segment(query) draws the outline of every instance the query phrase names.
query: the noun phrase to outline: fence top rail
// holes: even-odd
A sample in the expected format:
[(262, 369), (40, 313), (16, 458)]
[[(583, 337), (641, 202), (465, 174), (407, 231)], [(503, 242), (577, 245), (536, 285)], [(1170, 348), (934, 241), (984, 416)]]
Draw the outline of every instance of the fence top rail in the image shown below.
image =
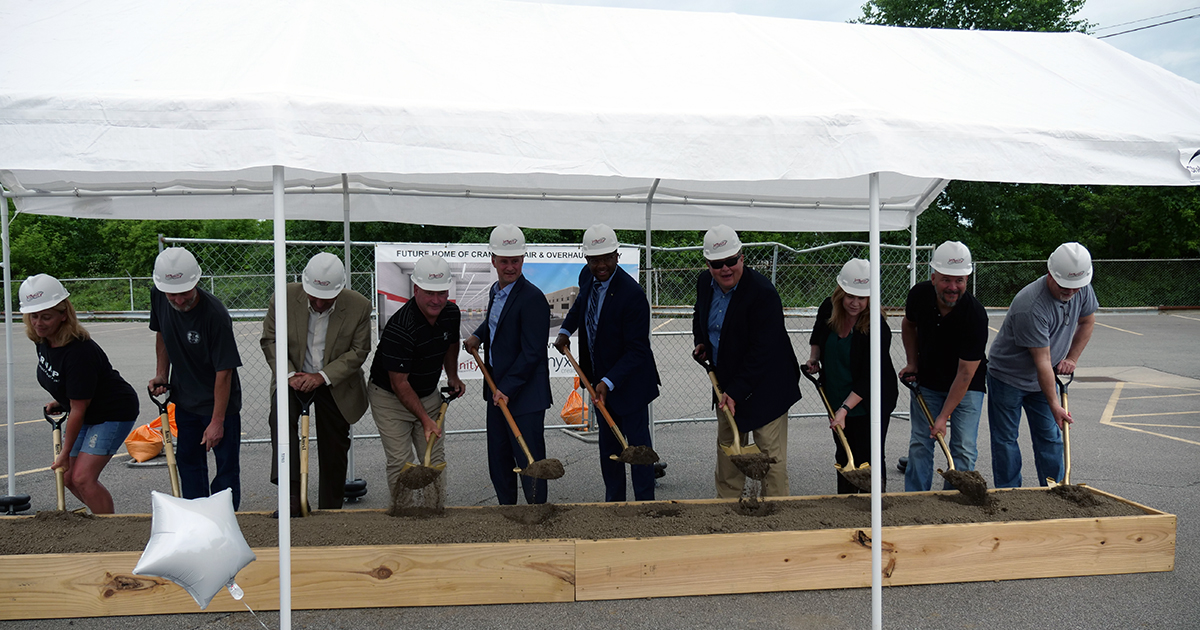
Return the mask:
[[(1200, 262), (1200, 258), (1162, 258), (1158, 259), (1150, 258), (1127, 258), (1125, 259), (1093, 259), (1093, 263), (1103, 262), (1108, 263), (1128, 262), (1143, 263), (1182, 262)], [(1046, 263), (1046, 259), (1035, 259), (1031, 260), (983, 260), (973, 261), (977, 264), (1007, 264), (1030, 263)]]
[[(802, 249), (798, 249), (778, 242), (777, 241), (743, 243), (743, 247), (778, 247), (788, 252), (800, 254), (825, 250), (843, 246), (869, 246), (869, 242), (859, 241), (841, 241)], [(246, 245), (272, 245), (274, 241), (263, 239), (217, 239), (170, 237), (161, 237), (162, 242), (166, 244), (223, 244)], [(286, 240), (285, 246), (344, 246), (344, 241), (320, 240)], [(672, 252), (699, 251), (703, 249), (703, 245), (672, 247), (650, 246), (654, 252)], [(386, 245), (392, 243), (379, 241), (350, 241), (351, 246), (373, 247), (381, 244)], [(577, 247), (579, 243), (529, 243), (532, 245), (554, 247)], [(881, 248), (887, 249), (910, 250), (910, 245), (881, 244)], [(643, 250), (647, 247), (641, 243), (623, 243), (622, 246)], [(916, 250), (929, 251), (935, 249), (934, 245), (917, 245)]]
[[(869, 247), (870, 243), (861, 241), (842, 241), (801, 249), (797, 249), (782, 243), (772, 241), (764, 242), (743, 243), (743, 247), (778, 247), (789, 252), (798, 254), (809, 253), (845, 246), (860, 246)], [(699, 251), (704, 248), (700, 246), (660, 247), (651, 247), (655, 252), (672, 252)], [(882, 249), (910, 250), (910, 245), (880, 244)], [(936, 249), (931, 245), (919, 245), (914, 249), (921, 250), (931, 250)], [(643, 249), (645, 245), (638, 245), (638, 249)]]

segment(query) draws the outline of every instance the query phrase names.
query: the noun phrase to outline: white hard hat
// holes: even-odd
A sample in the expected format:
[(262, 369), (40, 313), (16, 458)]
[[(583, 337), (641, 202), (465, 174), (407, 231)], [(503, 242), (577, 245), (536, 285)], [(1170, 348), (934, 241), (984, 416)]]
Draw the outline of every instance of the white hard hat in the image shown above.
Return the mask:
[(1090, 283), (1093, 270), (1090, 252), (1083, 246), (1076, 242), (1069, 242), (1061, 245), (1052, 253), (1048, 260), (1048, 271), (1060, 287), (1071, 289), (1082, 288)]
[(164, 293), (185, 293), (194, 288), (200, 280), (201, 270), (193, 254), (184, 248), (174, 247), (164, 249), (156, 258), (153, 274), (153, 280), (157, 289)]
[(453, 283), (449, 264), (441, 256), (431, 255), (422, 257), (416, 261), (412, 275), (412, 280), (415, 285), (427, 291), (436, 292), (449, 290)]
[(703, 246), (704, 257), (708, 260), (713, 261), (727, 259), (739, 253), (742, 246), (741, 242), (736, 231), (726, 225), (720, 224), (707, 231), (704, 237)]
[(489, 249), (492, 255), (509, 257), (514, 256), (523, 256), (526, 252), (526, 244), (524, 235), (520, 228), (511, 224), (500, 224), (495, 227), (491, 233), (489, 241)]
[(583, 235), (582, 250), (584, 256), (597, 256), (611, 253), (616, 251), (619, 245), (617, 237), (613, 229), (603, 224), (597, 224), (589, 227)]
[(58, 279), (46, 274), (37, 274), (27, 278), (19, 287), (20, 313), (35, 313), (52, 307), (69, 297), (69, 293)]
[(302, 283), (305, 293), (317, 299), (333, 299), (337, 297), (345, 286), (345, 270), (342, 260), (336, 255), (326, 252), (321, 252), (312, 257), (304, 269), (302, 276)]
[(935, 271), (948, 276), (969, 276), (972, 271), (972, 259), (969, 249), (963, 243), (956, 241), (946, 241), (935, 249), (930, 265)]
[(867, 260), (855, 258), (846, 262), (838, 275), (837, 283), (848, 294), (859, 297), (866, 297), (870, 295), (870, 265)]

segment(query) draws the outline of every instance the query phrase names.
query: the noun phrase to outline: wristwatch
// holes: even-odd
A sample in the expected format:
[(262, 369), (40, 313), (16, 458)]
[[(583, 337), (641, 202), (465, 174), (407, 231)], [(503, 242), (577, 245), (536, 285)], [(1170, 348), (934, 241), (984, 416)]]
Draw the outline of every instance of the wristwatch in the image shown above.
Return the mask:
[(844, 403), (841, 405), (841, 409), (845, 409), (847, 412), (848, 413), (852, 411), (853, 410)]

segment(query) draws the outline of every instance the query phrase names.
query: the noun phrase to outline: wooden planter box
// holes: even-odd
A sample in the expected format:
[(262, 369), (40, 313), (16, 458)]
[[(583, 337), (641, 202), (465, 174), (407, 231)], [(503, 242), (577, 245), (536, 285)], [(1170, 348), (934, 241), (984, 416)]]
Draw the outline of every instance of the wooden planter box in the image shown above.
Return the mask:
[[(473, 544), (316, 547), (292, 548), (292, 606), (296, 609), (319, 609), (550, 602), (866, 587), (871, 585), (870, 529), (834, 529), (607, 540), (542, 540)], [(1174, 566), (1176, 516), (1092, 489), (1144, 511), (1139, 516), (889, 527), (883, 530), (884, 585), (902, 585), (1168, 571)], [(0, 556), (0, 619), (64, 618), (198, 612), (197, 604), (181, 588), (164, 580), (131, 575), (141, 552)], [(257, 548), (258, 559), (240, 572), (236, 580), (245, 592), (245, 604), (219, 592), (207, 611), (278, 610), (278, 549)]]

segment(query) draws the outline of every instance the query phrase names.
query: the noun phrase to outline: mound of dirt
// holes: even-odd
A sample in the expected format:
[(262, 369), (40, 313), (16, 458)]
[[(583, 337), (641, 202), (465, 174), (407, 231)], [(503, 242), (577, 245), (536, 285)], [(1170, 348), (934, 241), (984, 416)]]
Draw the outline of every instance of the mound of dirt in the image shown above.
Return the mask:
[[(378, 510), (327, 510), (291, 520), (292, 546), (328, 546), (500, 542), (518, 539), (605, 539), (748, 532), (870, 527), (870, 496), (850, 495), (846, 496), (759, 501), (751, 500), (698, 503), (666, 501), (635, 504), (584, 504), (437, 508), (415, 504), (395, 517)], [(1109, 517), (1141, 515), (1141, 509), (1075, 485), (1066, 490), (992, 491), (987, 506), (979, 506), (958, 492), (885, 495), (883, 499), (883, 526)], [(142, 551), (149, 539), (151, 516), (100, 517), (53, 511), (30, 517), (0, 517), (0, 555), (121, 551)], [(277, 547), (277, 521), (263, 513), (238, 513), (240, 528), (251, 547)]]

